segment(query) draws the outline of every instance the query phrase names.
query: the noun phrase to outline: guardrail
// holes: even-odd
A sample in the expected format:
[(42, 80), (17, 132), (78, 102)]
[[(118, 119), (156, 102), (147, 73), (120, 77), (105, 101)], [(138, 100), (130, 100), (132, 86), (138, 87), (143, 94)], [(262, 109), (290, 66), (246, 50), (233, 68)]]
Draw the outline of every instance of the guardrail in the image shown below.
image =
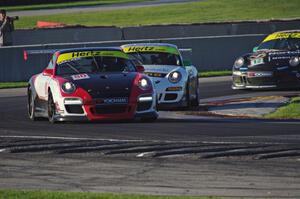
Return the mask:
[(29, 55), (27, 61), (24, 60), (24, 50), (62, 49), (66, 48), (89, 47), (94, 47), (119, 46), (127, 43), (150, 42), (163, 42), (175, 44), (181, 48), (190, 48), (193, 50), (192, 57), (193, 64), (201, 71), (206, 70), (230, 69), (234, 61), (237, 56), (250, 51), (256, 44), (264, 38), (265, 34), (257, 34), (253, 35), (241, 35), (219, 36), (194, 37), (180, 38), (170, 38), (155, 40), (128, 40), (93, 42), (69, 43), (65, 43), (42, 45), (29, 45), (0, 48), (0, 82), (19, 81), (28, 80), (32, 75), (40, 72), (48, 65), (49, 55), (43, 54), (39, 54)]
[(201, 71), (207, 70), (230, 69), (237, 56), (251, 51), (266, 35), (276, 31), (290, 29), (295, 29), (300, 26), (300, 20), (292, 20), (289, 21), (251, 22), (200, 24), (184, 25), (153, 26), (121, 28), (113, 27), (91, 27), (87, 28), (79, 27), (73, 27), (61, 29), (19, 30), (13, 32), (14, 46), (0, 48), (0, 82), (7, 81), (26, 81), (32, 75), (41, 71), (47, 64), (48, 58), (41, 55), (33, 55), (25, 62), (23, 58), (23, 50), (50, 49), (56, 49), (80, 47), (88, 47), (119, 46), (126, 43), (149, 42), (163, 42), (175, 44), (180, 48), (192, 48), (193, 52), (192, 57), (193, 64)]

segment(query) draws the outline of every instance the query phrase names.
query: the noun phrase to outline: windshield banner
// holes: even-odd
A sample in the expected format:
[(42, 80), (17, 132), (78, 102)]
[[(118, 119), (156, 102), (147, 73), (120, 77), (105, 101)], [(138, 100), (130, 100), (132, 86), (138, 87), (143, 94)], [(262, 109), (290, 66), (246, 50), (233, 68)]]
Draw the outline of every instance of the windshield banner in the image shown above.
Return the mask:
[(294, 32), (296, 33), (275, 33), (270, 35), (266, 38), (265, 39), (263, 42), (269, 41), (272, 40), (279, 39), (294, 38), (300, 38), (300, 33)]
[(72, 52), (66, 53), (59, 55), (58, 59), (57, 60), (57, 64), (59, 64), (66, 61), (79, 58), (90, 57), (107, 56), (112, 57), (116, 57), (120, 58), (129, 59), (128, 55), (125, 54), (125, 53), (118, 51), (80, 51), (76, 52)]
[(127, 46), (123, 48), (123, 51), (126, 53), (143, 52), (162, 52), (167, 53), (174, 54), (178, 55), (179, 53), (177, 49), (172, 47), (162, 46)]

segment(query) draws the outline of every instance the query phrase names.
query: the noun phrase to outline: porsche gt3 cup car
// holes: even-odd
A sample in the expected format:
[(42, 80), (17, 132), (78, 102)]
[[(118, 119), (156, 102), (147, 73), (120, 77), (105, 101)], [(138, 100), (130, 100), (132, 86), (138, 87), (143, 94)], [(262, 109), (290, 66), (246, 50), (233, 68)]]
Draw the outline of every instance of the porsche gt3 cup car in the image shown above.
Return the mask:
[(30, 79), (28, 89), (28, 112), (30, 119), (34, 120), (39, 117), (48, 117), (50, 122), (63, 121), (92, 120), (114, 120), (140, 118), (146, 120), (154, 120), (157, 118), (156, 103), (156, 98), (151, 79), (138, 71), (142, 69), (135, 66), (133, 61), (119, 48), (82, 48), (80, 49), (74, 49), (60, 50), (55, 52), (47, 67), (42, 73), (35, 75)]
[(158, 99), (158, 107), (164, 109), (191, 106), (198, 106), (199, 99), (198, 82), (198, 70), (193, 66), (184, 66), (181, 54), (176, 46), (171, 44), (155, 43), (139, 43), (135, 44), (129, 44), (121, 46), (124, 52), (133, 56), (136, 60), (136, 61), (141, 63), (145, 69), (145, 73), (150, 77), (154, 84)]
[(300, 30), (296, 30), (294, 31), (288, 31), (276, 32), (266, 37), (261, 44), (253, 49), (253, 53), (246, 54), (238, 58), (235, 62), (233, 68), (233, 74), (232, 76), (233, 80), (232, 89), (264, 89), (294, 87), (299, 87), (300, 85)]

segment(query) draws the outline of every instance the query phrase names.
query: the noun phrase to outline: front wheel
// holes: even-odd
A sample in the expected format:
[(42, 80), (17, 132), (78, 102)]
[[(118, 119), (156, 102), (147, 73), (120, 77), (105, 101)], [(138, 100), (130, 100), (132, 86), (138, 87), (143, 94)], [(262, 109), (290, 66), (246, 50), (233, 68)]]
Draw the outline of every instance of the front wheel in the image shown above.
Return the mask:
[(48, 116), (49, 122), (53, 123), (57, 122), (55, 120), (55, 105), (51, 92), (49, 92), (48, 101)]

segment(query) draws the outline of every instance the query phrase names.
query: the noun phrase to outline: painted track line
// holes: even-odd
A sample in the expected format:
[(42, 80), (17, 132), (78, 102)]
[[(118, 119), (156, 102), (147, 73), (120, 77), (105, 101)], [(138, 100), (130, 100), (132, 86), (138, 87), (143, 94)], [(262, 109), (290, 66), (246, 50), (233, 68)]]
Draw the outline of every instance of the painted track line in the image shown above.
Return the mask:
[(169, 143), (182, 143), (191, 144), (195, 143), (210, 144), (289, 144), (287, 143), (265, 142), (249, 142), (229, 141), (184, 141), (160, 140), (141, 140), (143, 139), (138, 140), (118, 139), (114, 139), (94, 138), (89, 138), (69, 137), (65, 137), (45, 136), (24, 136), (16, 135), (12, 136), (8, 135), (0, 135), (0, 138), (7, 138), (34, 139), (48, 139), (67, 140), (80, 140), (97, 141), (101, 141), (120, 142), (153, 142), (153, 143), (157, 142), (162, 143), (160, 142)]

